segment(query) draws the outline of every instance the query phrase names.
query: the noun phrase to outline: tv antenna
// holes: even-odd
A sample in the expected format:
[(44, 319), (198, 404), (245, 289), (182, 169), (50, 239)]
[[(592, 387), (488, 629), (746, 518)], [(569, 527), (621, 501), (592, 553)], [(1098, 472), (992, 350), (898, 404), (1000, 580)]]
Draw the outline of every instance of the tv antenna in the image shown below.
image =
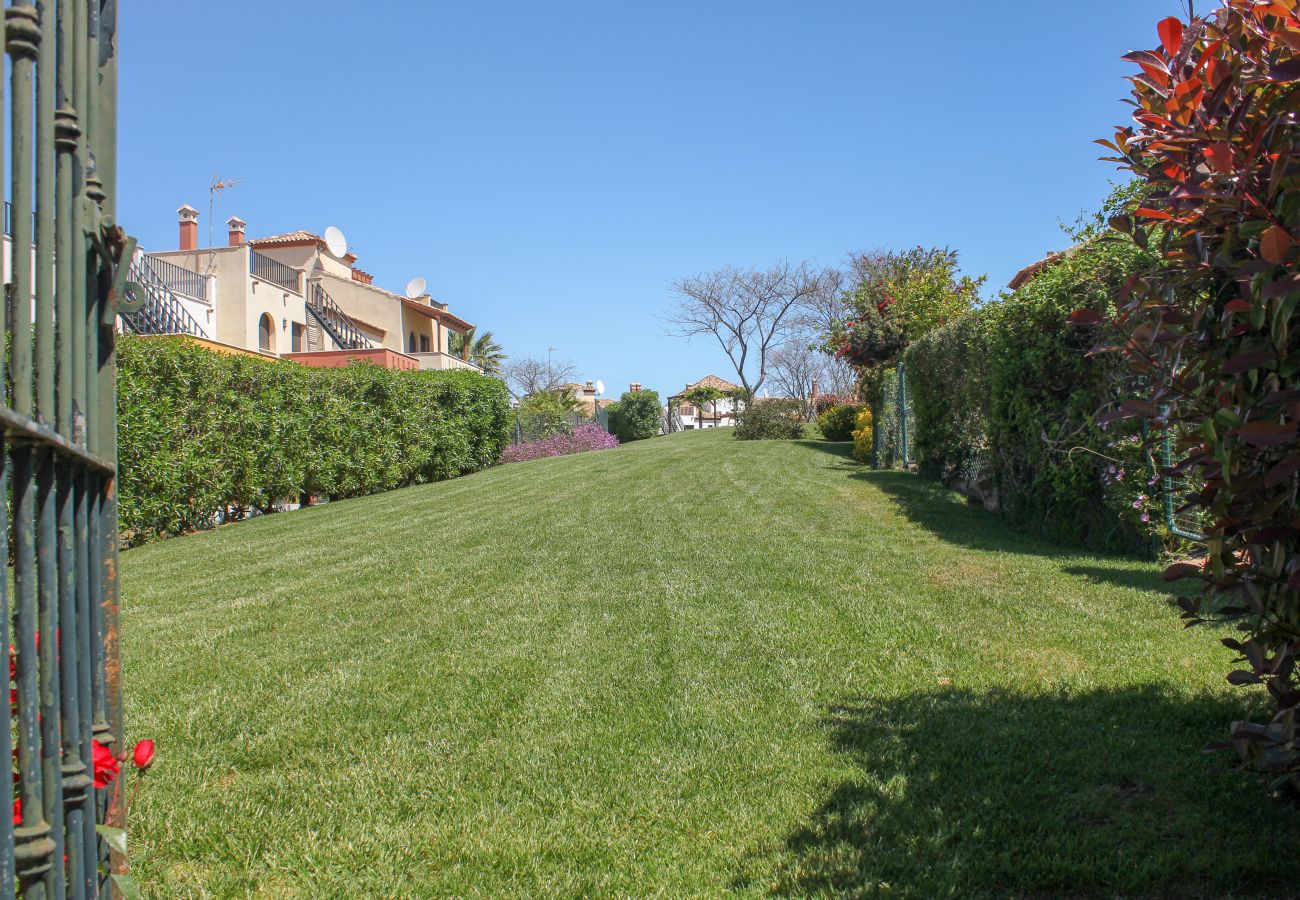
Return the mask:
[(209, 186), (210, 199), (209, 208), (209, 247), (213, 246), (213, 230), (215, 199), (219, 196), (223, 196), (226, 191), (240, 185), (243, 179), (238, 177), (222, 179), (218, 174), (214, 174)]
[(417, 276), (409, 281), (405, 288), (405, 293), (408, 298), (413, 300), (423, 295), (426, 289), (426, 279)]

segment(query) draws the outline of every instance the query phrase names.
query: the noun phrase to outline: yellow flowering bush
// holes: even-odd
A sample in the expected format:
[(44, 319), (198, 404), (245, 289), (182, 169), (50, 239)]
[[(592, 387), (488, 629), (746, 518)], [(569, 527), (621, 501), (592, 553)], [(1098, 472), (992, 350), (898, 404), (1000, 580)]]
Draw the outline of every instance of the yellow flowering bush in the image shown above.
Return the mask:
[(852, 435), (854, 444), (853, 455), (861, 463), (866, 464), (871, 461), (873, 446), (872, 411), (869, 406), (863, 406), (856, 416), (855, 425)]

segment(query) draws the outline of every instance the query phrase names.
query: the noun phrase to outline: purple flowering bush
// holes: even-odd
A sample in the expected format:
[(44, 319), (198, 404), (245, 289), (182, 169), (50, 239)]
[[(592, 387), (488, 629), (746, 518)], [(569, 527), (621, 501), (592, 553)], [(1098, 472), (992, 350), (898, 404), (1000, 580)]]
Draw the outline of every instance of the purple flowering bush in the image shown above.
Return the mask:
[(506, 463), (561, 456), (592, 451), (612, 449), (620, 446), (617, 438), (603, 430), (599, 425), (588, 423), (575, 427), (571, 433), (558, 432), (540, 439), (510, 446), (502, 453), (501, 462)]

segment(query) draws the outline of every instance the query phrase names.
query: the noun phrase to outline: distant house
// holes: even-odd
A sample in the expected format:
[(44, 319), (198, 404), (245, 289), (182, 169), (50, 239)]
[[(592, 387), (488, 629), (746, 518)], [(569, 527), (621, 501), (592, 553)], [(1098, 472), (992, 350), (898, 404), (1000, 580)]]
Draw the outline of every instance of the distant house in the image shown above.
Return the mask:
[(144, 334), (184, 334), (216, 349), (291, 359), (307, 366), (339, 367), (359, 359), (396, 369), (480, 369), (463, 352), (451, 353), (452, 336), (463, 336), (474, 327), (425, 292), (413, 298), (374, 286), (372, 275), (356, 267), (356, 256), (348, 251), (337, 257), (322, 236), (305, 230), (252, 239), (245, 236), (245, 222), (231, 216), (226, 246), (198, 247), (198, 210), (186, 205), (179, 209), (179, 249), (137, 254), (132, 261), (132, 278), (144, 286), (147, 300), (140, 312), (120, 317), (124, 329)]
[(730, 397), (706, 404), (700, 409), (680, 398), (695, 387), (713, 387), (725, 393), (739, 392), (740, 387), (715, 375), (709, 375), (693, 383), (688, 383), (683, 390), (668, 398), (668, 408), (675, 411), (680, 418), (681, 427), (685, 430), (735, 426), (736, 401)]
[(589, 380), (583, 385), (575, 382), (563, 384), (558, 387), (557, 391), (571, 393), (576, 401), (581, 412), (589, 418), (593, 417), (596, 409), (597, 396), (594, 381)]

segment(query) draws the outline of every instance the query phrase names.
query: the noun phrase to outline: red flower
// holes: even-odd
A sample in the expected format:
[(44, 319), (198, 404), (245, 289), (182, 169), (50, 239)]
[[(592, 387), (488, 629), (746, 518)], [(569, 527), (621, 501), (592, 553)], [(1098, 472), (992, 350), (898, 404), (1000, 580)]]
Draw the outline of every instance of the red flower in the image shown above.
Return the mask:
[(15, 798), (13, 804), (13, 826), (20, 826), (22, 817), (21, 808), (21, 798)]
[(133, 762), (137, 769), (143, 771), (148, 769), (154, 761), (155, 747), (154, 741), (150, 739), (146, 739), (137, 743), (133, 752)]
[(93, 779), (94, 787), (98, 789), (106, 787), (118, 775), (120, 764), (109, 749), (92, 739), (93, 759)]

